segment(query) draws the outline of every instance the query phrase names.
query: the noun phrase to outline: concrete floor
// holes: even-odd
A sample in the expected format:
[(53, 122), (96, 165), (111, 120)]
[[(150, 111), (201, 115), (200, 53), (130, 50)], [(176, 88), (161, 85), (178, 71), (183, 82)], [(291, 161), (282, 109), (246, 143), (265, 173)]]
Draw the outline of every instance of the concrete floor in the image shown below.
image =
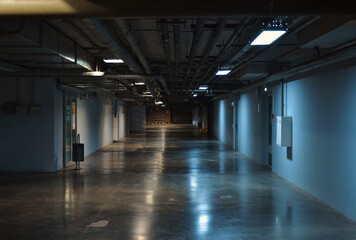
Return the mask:
[[(356, 223), (350, 220), (289, 184), (267, 169), (233, 151), (222, 143), (208, 137), (200, 137), (194, 127), (172, 126), (151, 127), (143, 133), (131, 135), (120, 142), (112, 144), (87, 158), (79, 174), (72, 170), (67, 170), (52, 174), (27, 175), (0, 183), (0, 239), (22, 239), (99, 239), (147, 240), (152, 239), (215, 239), (284, 239), (356, 239)], [(109, 221), (106, 227), (98, 228), (85, 226), (102, 220)]]

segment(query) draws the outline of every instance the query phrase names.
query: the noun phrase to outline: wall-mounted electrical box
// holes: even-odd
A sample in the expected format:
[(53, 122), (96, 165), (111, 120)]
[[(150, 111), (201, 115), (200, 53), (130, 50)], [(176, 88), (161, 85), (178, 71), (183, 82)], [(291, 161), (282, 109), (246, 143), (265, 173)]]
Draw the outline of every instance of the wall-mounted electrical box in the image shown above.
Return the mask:
[(284, 147), (288, 147), (292, 146), (292, 117), (287, 117), (277, 116), (276, 120), (277, 126), (277, 135), (276, 140), (277, 138), (276, 145), (279, 146)]

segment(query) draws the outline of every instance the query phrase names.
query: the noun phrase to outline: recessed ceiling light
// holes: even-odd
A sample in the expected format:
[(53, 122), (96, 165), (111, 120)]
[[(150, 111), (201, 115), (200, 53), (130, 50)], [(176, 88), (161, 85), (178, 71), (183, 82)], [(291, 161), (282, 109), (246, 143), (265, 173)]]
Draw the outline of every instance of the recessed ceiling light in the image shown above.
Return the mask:
[(106, 63), (112, 63), (110, 64), (119, 63), (123, 63), (125, 62), (121, 59), (104, 59), (103, 61)]
[(231, 71), (231, 69), (227, 70), (218, 70), (216, 73), (217, 76), (220, 76), (229, 74)]
[(97, 71), (87, 71), (89, 72), (84, 72), (83, 75), (86, 76), (102, 76), (106, 73), (105, 72)]
[(143, 82), (135, 82), (134, 84), (138, 86), (141, 85), (145, 85), (145, 83)]
[(199, 87), (199, 90), (207, 90), (208, 88), (208, 86), (204, 85), (203, 85)]
[(265, 30), (260, 33), (260, 35), (250, 44), (253, 45), (269, 45), (271, 44), (279, 38), (286, 33), (286, 30)]

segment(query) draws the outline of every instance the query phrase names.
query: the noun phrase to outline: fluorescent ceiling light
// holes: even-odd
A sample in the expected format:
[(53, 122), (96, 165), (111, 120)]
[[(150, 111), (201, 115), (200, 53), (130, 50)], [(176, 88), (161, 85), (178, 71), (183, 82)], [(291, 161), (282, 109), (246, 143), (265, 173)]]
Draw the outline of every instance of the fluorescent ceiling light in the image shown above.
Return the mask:
[(157, 105), (160, 105), (164, 103), (161, 101), (155, 101), (156, 106)]
[(201, 86), (200, 85), (199, 90), (207, 90), (208, 88), (208, 86)]
[(269, 45), (271, 44), (287, 32), (284, 30), (265, 30), (250, 44), (253, 45)]
[(143, 95), (143, 97), (153, 97), (153, 95)]
[(231, 68), (230, 70), (218, 70), (216, 73), (217, 76), (220, 76), (229, 74), (231, 72)]
[(135, 82), (135, 85), (145, 85), (145, 83), (143, 82)]
[(94, 76), (99, 77), (97, 76), (102, 76), (106, 73), (105, 72), (97, 71), (87, 71), (89, 72), (84, 72), (83, 75), (86, 76)]
[(112, 64), (117, 63), (123, 63), (125, 62), (121, 59), (104, 59), (103, 61), (106, 63), (114, 63)]
[(70, 57), (64, 56), (66, 55), (59, 54), (60, 56), (70, 61), (71, 62), (75, 62), (75, 59), (74, 59)]

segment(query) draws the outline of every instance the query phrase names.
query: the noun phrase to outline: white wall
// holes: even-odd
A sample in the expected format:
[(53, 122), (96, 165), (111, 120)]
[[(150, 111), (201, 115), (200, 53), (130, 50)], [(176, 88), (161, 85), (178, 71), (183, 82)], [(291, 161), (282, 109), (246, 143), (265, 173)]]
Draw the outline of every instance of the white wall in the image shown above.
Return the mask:
[[(292, 116), (292, 143), (291, 154), (287, 154), (287, 147), (276, 147), (276, 123), (273, 124), (273, 130), (272, 167), (274, 172), (356, 221), (356, 193), (355, 189), (356, 175), (356, 77), (356, 66), (347, 68), (308, 77), (285, 84), (284, 91), (285, 116)], [(273, 89), (274, 113), (277, 117), (281, 111), (281, 87), (279, 86)]]
[(15, 79), (7, 79), (9, 80), (0, 79), (0, 106), (5, 102), (10, 101), (25, 105), (37, 104), (41, 105), (41, 114), (26, 114), (4, 115), (0, 110), (0, 171), (54, 171), (57, 169), (54, 163), (54, 156), (60, 157), (60, 154), (54, 152), (54, 133), (55, 129), (54, 122), (54, 103), (56, 88), (55, 80), (49, 79), (36, 79), (34, 86), (31, 79), (22, 79), (18, 81)]
[(212, 135), (219, 140), (225, 143), (231, 147), (233, 146), (233, 126), (232, 128), (233, 120), (233, 114), (232, 99), (230, 98), (226, 98), (218, 100), (217, 100), (213, 102), (213, 109), (212, 107), (213, 115), (213, 119), (211, 129), (212, 127)]
[(126, 102), (121, 100), (117, 100), (117, 113), (119, 117), (118, 119), (119, 123), (119, 129), (118, 127), (119, 135), (118, 133), (119, 139), (120, 139), (128, 135), (129, 133), (129, 106)]
[(107, 99), (83, 99), (77, 98), (77, 133), (80, 134), (80, 139), (81, 143), (84, 143), (84, 152), (85, 156), (86, 156), (107, 145), (113, 142), (113, 122), (112, 101)]
[(238, 104), (238, 112), (237, 116), (238, 132), (238, 149), (239, 151), (253, 160), (261, 163), (262, 160), (261, 155), (261, 116), (262, 108), (259, 95), (255, 90), (243, 94), (239, 97)]
[[(342, 213), (351, 219), (356, 220), (356, 210), (355, 206), (356, 198), (355, 184), (356, 180), (356, 88), (356, 66), (317, 74), (284, 84), (284, 94), (285, 116), (292, 116), (292, 146), (289, 150), (285, 147), (276, 147), (276, 125), (275, 118), (272, 122), (272, 170), (279, 175)], [(263, 162), (261, 154), (267, 146), (263, 146), (263, 140), (267, 135), (268, 126), (263, 126), (263, 121), (267, 121), (270, 116), (262, 117), (263, 109), (258, 110), (258, 105), (261, 101), (254, 91), (241, 94), (238, 104), (238, 150), (257, 162)], [(214, 106), (214, 116), (215, 135), (219, 137), (218, 129), (230, 120), (220, 121), (228, 116), (226, 106), (223, 102), (215, 101)], [(273, 90), (273, 108), (272, 113), (275, 117), (281, 114), (281, 86), (275, 86)], [(267, 103), (263, 102), (261, 107), (267, 107)], [(261, 100), (267, 101), (267, 97), (262, 97)], [(221, 112), (224, 117), (218, 117)]]
[(56, 170), (61, 169), (63, 166), (63, 131), (64, 133), (63, 126), (63, 91), (61, 90), (55, 89), (54, 94), (54, 166)]

